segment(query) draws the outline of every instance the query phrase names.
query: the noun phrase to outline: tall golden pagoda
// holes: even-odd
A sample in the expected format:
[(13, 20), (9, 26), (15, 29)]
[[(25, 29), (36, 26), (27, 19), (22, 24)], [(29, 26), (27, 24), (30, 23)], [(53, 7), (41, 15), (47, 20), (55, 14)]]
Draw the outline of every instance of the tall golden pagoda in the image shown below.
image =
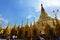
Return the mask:
[(30, 29), (28, 23), (28, 18), (25, 26), (25, 37), (30, 36)]
[(8, 23), (8, 24), (5, 30), (4, 29), (6, 37), (7, 37), (8, 39), (11, 34), (11, 30), (10, 23)]
[(46, 20), (51, 27), (53, 26), (53, 18), (50, 17), (45, 10), (43, 6), (43, 4), (41, 4), (41, 13), (39, 18), (37, 22), (38, 27), (40, 27), (41, 25), (41, 28), (43, 24), (47, 23), (46, 22)]
[(24, 37), (25, 35), (25, 28), (23, 23), (23, 19), (22, 22), (22, 24), (20, 29), (21, 37)]

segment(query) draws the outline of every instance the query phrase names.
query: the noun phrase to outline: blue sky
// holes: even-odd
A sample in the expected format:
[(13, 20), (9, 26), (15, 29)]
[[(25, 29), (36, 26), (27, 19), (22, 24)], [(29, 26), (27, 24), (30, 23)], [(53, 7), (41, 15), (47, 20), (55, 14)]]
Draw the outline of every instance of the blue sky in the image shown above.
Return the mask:
[[(24, 25), (25, 25), (27, 18), (28, 20), (29, 25), (31, 21), (33, 23), (34, 20), (33, 19), (34, 16), (36, 21), (37, 21), (40, 15), (41, 11), (40, 12), (41, 8), (40, 9), (41, 2), (43, 4), (46, 11), (47, 13), (48, 11), (48, 14), (52, 17), (54, 17), (54, 13), (51, 11), (58, 9), (60, 9), (60, 4), (59, 6), (60, 2), (59, 0), (0, 0), (0, 24), (4, 26), (2, 27), (6, 27), (6, 26), (8, 23), (9, 21), (11, 26), (13, 26), (16, 22), (16, 25), (21, 25), (22, 23), (22, 19), (24, 23)], [(59, 14), (58, 17), (60, 20)]]

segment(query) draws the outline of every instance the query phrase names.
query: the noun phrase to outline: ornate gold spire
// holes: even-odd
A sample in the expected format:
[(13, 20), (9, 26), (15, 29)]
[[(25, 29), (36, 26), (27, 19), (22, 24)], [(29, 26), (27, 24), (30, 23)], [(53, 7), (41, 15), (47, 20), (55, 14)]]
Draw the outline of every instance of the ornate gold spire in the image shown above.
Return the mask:
[(34, 20), (34, 25), (32, 26), (36, 27), (37, 26), (35, 21), (35, 17), (33, 18)]
[(41, 27), (43, 22), (45, 25), (46, 21), (51, 24), (52, 24), (52, 22), (53, 18), (50, 17), (45, 10), (43, 6), (43, 4), (41, 4), (41, 13), (39, 18), (37, 22), (38, 28), (41, 24)]
[(16, 30), (17, 30), (16, 24), (15, 22), (13, 29)]
[(27, 26), (28, 24), (28, 18), (26, 24)]
[(16, 27), (16, 23), (15, 22), (14, 27)]
[(44, 21), (45, 22), (48, 17), (49, 19), (48, 15), (43, 7), (43, 4), (41, 4), (41, 12), (38, 22), (43, 22)]
[(4, 34), (2, 33), (4, 32), (2, 26), (0, 24), (0, 34)]
[(34, 25), (35, 23), (35, 17), (33, 18), (34, 20)]
[(25, 26), (26, 27), (28, 28), (29, 27), (28, 22), (28, 18)]
[(32, 22), (30, 22), (30, 27), (32, 27)]
[(20, 29), (20, 25), (18, 25), (18, 29)]
[(10, 29), (10, 22), (9, 22), (6, 28), (6, 29)]
[(22, 23), (21, 27), (23, 27), (23, 21), (22, 19)]
[(43, 4), (41, 4), (41, 12), (45, 11), (44, 7), (43, 9)]
[(46, 21), (46, 17), (48, 17), (48, 15), (43, 7), (43, 4), (41, 4), (41, 13), (40, 18), (42, 21)]
[(5, 34), (8, 35), (10, 35), (11, 31), (10, 24), (9, 22), (8, 25), (5, 30)]

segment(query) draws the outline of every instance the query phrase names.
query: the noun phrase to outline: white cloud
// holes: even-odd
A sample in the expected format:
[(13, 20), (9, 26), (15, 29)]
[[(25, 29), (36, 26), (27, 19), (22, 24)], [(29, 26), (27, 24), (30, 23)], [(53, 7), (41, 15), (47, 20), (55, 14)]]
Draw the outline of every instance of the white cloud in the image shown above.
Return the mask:
[(41, 6), (40, 5), (36, 7), (35, 8), (35, 12), (37, 12), (41, 10)]
[(39, 4), (43, 3), (45, 5), (43, 6), (48, 6), (53, 7), (54, 6), (55, 7), (60, 6), (60, 1), (58, 0), (37, 0), (42, 3)]
[(35, 18), (37, 17), (33, 15), (29, 15), (25, 18), (29, 19), (35, 17)]
[(40, 17), (36, 17), (35, 15), (30, 15), (26, 17), (27, 19), (34, 18), (35, 18), (36, 23), (37, 22), (39, 18)]
[(38, 3), (37, 7), (36, 5), (35, 8), (36, 13), (37, 12), (41, 10), (41, 2), (45, 8), (48, 7), (60, 7), (60, 0), (38, 0), (37, 4)]
[(0, 18), (0, 22), (8, 23), (8, 20), (3, 18)]
[(30, 15), (26, 18), (30, 19), (32, 16)]
[(8, 23), (8, 21), (9, 20), (2, 18), (2, 14), (0, 14), (0, 23)]

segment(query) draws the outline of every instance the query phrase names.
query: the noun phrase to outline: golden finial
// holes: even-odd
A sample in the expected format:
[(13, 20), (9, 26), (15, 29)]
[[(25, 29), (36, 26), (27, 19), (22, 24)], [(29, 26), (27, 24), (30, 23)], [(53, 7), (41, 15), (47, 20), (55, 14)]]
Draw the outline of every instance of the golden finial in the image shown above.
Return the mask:
[(26, 24), (27, 26), (28, 24), (28, 18)]
[(8, 26), (10, 26), (10, 22), (8, 22)]
[(43, 4), (41, 4), (41, 7), (43, 7)]
[(43, 7), (43, 4), (41, 4), (41, 12), (44, 11), (45, 11)]
[(10, 28), (10, 22), (8, 22), (8, 24), (6, 28)]
[(32, 27), (32, 22), (30, 22), (30, 27)]
[(15, 22), (13, 29), (16, 29), (16, 24)]
[(33, 18), (34, 20), (34, 25), (35, 23), (35, 17)]
[(21, 27), (23, 27), (23, 21), (22, 19), (22, 23)]

